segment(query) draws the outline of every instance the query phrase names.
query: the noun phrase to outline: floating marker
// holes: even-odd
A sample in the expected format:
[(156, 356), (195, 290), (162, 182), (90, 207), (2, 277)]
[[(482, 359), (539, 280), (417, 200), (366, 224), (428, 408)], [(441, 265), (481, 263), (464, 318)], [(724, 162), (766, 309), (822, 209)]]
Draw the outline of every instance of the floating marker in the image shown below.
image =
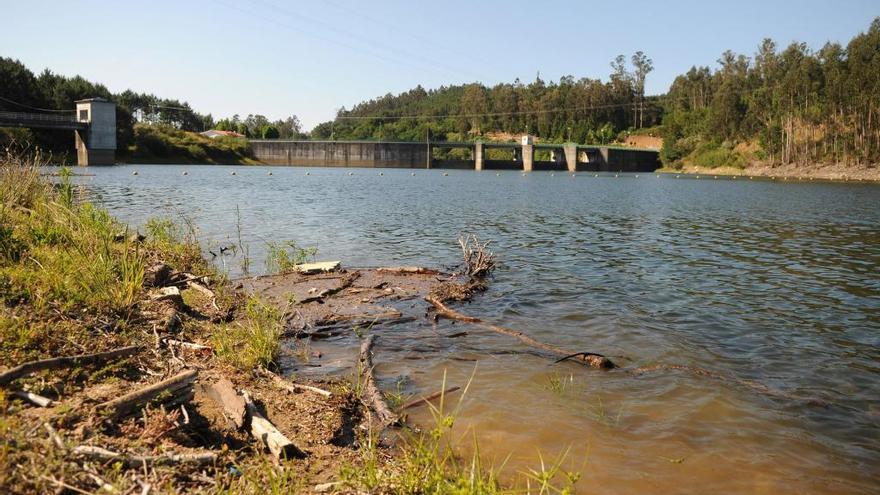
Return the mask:
[(444, 172), (443, 175), (444, 176), (448, 176), (449, 174)]
[(680, 178), (680, 175), (676, 175), (676, 178)]
[(555, 176), (555, 174), (553, 173), (551, 173), (551, 177)]
[(234, 172), (233, 170), (230, 174), (230, 175), (235, 176), (236, 174), (235, 170)]
[(132, 175), (136, 175), (134, 176), (138, 175), (138, 172), (137, 171), (133, 171), (132, 174)]
[(660, 175), (658, 174), (656, 174), (656, 178), (660, 178)]
[(640, 176), (637, 174), (636, 173), (635, 178), (638, 178)]
[(615, 174), (614, 177), (617, 178), (618, 176), (618, 174)]
[(273, 174), (272, 170), (271, 172), (270, 170), (268, 173), (269, 176), (272, 176)]
[(713, 179), (716, 179), (717, 181), (718, 177), (717, 175), (713, 177), (715, 178)]
[(310, 172), (306, 172), (305, 176), (306, 175), (309, 176), (310, 174)]
[(697, 174), (696, 179), (700, 179), (700, 176), (698, 175)]
[(594, 174), (594, 177), (598, 177), (598, 174)]
[(348, 172), (348, 175), (351, 176), (353, 175), (353, 172)]
[(500, 173), (496, 173), (496, 176), (500, 176)]
[(382, 176), (385, 174), (382, 172), (380, 172), (379, 175)]
[(182, 175), (187, 176), (188, 174), (188, 172), (187, 171), (183, 171)]
[(413, 172), (412, 171), (411, 176), (415, 176), (415, 173)]

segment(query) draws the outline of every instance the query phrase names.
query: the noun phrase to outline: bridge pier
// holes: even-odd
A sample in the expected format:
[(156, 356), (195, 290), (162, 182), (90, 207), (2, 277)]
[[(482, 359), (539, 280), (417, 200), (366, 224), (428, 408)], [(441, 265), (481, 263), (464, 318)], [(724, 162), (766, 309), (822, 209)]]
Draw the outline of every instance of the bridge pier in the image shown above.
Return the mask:
[(474, 146), (474, 154), (475, 170), (482, 171), (484, 167), (483, 163), (484, 149), (482, 142), (476, 142)]
[(76, 101), (76, 120), (87, 124), (87, 128), (83, 130), (76, 130), (75, 136), (78, 165), (82, 166), (99, 165), (113, 165), (115, 161), (116, 139), (116, 109), (115, 104), (102, 98), (93, 98)]
[(572, 173), (576, 172), (577, 168), (577, 163), (578, 159), (577, 152), (577, 145), (574, 143), (566, 143), (564, 146), (564, 152), (568, 171)]
[(522, 155), (523, 171), (527, 172), (531, 172), (533, 170), (534, 154), (534, 148), (533, 139), (531, 135), (527, 135), (522, 137), (522, 144), (521, 151)]

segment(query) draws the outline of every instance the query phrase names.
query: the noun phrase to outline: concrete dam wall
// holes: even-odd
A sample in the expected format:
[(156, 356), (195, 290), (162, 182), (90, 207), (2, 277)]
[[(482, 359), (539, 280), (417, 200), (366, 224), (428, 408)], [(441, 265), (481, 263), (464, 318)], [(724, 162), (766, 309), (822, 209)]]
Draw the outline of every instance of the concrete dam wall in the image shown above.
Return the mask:
[[(455, 143), (443, 142), (429, 143), (405, 142), (251, 140), (250, 144), (255, 159), (262, 163), (273, 165), (324, 167), (411, 168), (519, 170), (529, 171), (536, 170), (629, 172), (651, 172), (661, 167), (657, 151), (596, 146), (538, 144), (520, 145), (508, 143)], [(434, 149), (464, 149), (470, 151), (470, 159), (434, 158)], [(493, 148), (513, 149), (512, 160), (484, 160), (485, 150)], [(549, 151), (550, 160), (535, 161), (535, 150)]]

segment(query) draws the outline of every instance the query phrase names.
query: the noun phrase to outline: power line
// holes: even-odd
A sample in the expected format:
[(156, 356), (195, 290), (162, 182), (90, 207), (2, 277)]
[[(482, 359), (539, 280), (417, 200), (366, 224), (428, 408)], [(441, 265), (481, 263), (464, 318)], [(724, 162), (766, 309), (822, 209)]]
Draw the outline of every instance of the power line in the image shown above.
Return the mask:
[(64, 113), (74, 113), (76, 110), (67, 110), (47, 109), (43, 108), (35, 107), (14, 101), (4, 97), (0, 96), (0, 100), (4, 101), (11, 104), (15, 105), (32, 110), (45, 112)]

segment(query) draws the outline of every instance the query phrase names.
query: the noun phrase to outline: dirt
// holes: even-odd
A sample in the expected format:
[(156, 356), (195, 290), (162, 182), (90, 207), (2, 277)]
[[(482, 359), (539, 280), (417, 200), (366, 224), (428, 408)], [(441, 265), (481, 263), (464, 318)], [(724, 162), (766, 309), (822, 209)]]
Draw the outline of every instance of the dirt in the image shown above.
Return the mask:
[[(285, 311), (288, 335), (311, 336), (357, 325), (404, 321), (426, 316), (426, 305), (421, 299), (452, 277), (432, 270), (406, 268), (346, 270), (314, 275), (290, 274), (260, 277), (237, 282), (234, 293), (221, 294), (221, 287), (202, 281), (217, 297), (189, 288), (181, 291), (181, 298), (157, 300), (149, 297), (140, 302), (138, 315), (128, 329), (143, 348), (138, 353), (123, 360), (74, 369), (40, 373), (16, 380), (12, 385), (54, 399), (54, 406), (44, 409), (10, 397), (3, 401), (5, 417), (23, 422), (12, 431), (41, 433), (8, 441), (17, 446), (12, 459), (1, 458), (2, 465), (18, 465), (6, 480), (0, 475), (0, 487), (7, 486), (12, 493), (42, 492), (63, 488), (65, 484), (87, 492), (99, 491), (98, 478), (118, 487), (134, 491), (140, 483), (151, 484), (159, 494), (171, 490), (211, 492), (235, 485), (243, 475), (253, 490), (274, 470), (290, 471), (305, 492), (322, 483), (337, 482), (342, 468), (364, 462), (359, 443), (370, 430), (368, 409), (356, 397), (352, 384), (342, 380), (296, 381), (332, 392), (329, 398), (310, 391), (292, 393), (277, 386), (272, 379), (260, 373), (239, 370), (217, 359), (212, 349), (211, 331), (222, 331), (222, 325), (209, 325), (235, 316), (247, 294), (255, 294)], [(204, 387), (224, 378), (232, 382), (236, 390), (246, 390), (264, 416), (307, 455), (303, 459), (275, 460), (249, 433), (238, 428), (225, 417), (221, 406), (208, 396)], [(40, 424), (54, 425), (66, 446), (91, 445), (130, 455), (215, 452), (218, 462), (206, 467), (173, 466), (139, 470), (116, 470), (112, 463), (84, 463), (75, 456), (58, 452)], [(112, 421), (97, 413), (98, 405), (186, 370), (198, 370), (193, 397), (179, 405), (170, 405), (171, 396), (162, 398), (131, 416)], [(58, 460), (48, 477), (36, 459), (49, 455)], [(174, 340), (205, 346), (199, 349), (174, 344)], [(392, 455), (386, 448), (379, 455), (389, 463)], [(230, 301), (231, 307), (217, 306), (220, 299)]]
[(693, 174), (709, 176), (746, 176), (771, 178), (775, 180), (783, 180), (808, 181), (812, 180), (854, 182), (880, 182), (880, 166), (833, 164), (819, 164), (801, 165), (797, 164), (775, 165), (759, 162), (748, 165), (744, 169), (729, 167), (710, 168), (691, 166), (686, 166), (680, 170), (664, 170), (664, 172)]

